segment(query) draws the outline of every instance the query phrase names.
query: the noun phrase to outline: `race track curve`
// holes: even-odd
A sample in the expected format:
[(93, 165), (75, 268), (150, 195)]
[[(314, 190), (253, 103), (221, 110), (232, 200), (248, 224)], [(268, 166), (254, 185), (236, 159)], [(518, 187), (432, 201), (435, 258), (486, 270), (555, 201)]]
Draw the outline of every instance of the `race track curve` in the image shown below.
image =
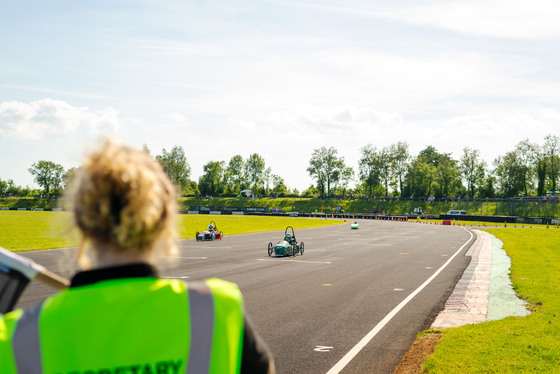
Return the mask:
[[(462, 227), (386, 221), (361, 220), (359, 230), (350, 230), (350, 223), (322, 228), (299, 230), (295, 227), (296, 239), (305, 243), (304, 256), (277, 258), (267, 256), (267, 244), (281, 239), (283, 231), (228, 236), (226, 232), (222, 241), (197, 242), (193, 239), (179, 240), (180, 257), (169, 263), (163, 259), (161, 276), (190, 280), (217, 277), (237, 283), (243, 292), (247, 311), (262, 336), (273, 352), (278, 373), (391, 373), (414, 340), (418, 331), (428, 328), (471, 260), (465, 254), (475, 237)], [(70, 277), (74, 270), (72, 266), (74, 248), (33, 252), (24, 254), (63, 276)], [(19, 307), (31, 306), (54, 292), (46, 287), (33, 281), (18, 303)]]

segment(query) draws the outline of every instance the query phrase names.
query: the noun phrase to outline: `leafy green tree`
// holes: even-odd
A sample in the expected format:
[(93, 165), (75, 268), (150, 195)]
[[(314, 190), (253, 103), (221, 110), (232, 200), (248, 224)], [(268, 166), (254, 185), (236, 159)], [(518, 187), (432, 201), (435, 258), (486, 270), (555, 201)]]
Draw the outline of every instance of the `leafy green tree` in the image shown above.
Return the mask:
[(409, 169), (405, 179), (406, 183), (405, 191), (417, 198), (422, 197), (429, 197), (432, 193), (432, 185), (435, 178), (436, 168), (431, 161), (425, 162), (425, 158), (420, 156), (413, 159), (409, 166)]
[(433, 166), (436, 167), (438, 166), (441, 155), (434, 146), (429, 145), (419, 153), (418, 157), (419, 161)]
[(285, 194), (289, 191), (288, 190), (285, 184), (284, 179), (279, 176), (275, 174), (272, 174), (271, 177), (273, 187), (272, 189), (272, 193)]
[(497, 178), (501, 193), (506, 197), (516, 197), (524, 190), (521, 162), (516, 152), (512, 151), (502, 156), (499, 157), (494, 160), (494, 165), (495, 169), (494, 172)]
[(198, 188), (198, 185), (196, 181), (189, 180), (185, 191), (185, 195), (194, 196), (198, 198), (200, 194), (200, 192)]
[(547, 163), (545, 159), (540, 158), (537, 162), (536, 168), (537, 182), (537, 195), (539, 196), (543, 196), (545, 195), (546, 187), (547, 165)]
[(317, 196), (320, 192), (319, 188), (318, 190), (314, 185), (312, 185), (303, 191), (302, 192), (302, 196), (305, 197), (312, 197)]
[(390, 151), (392, 158), (393, 166), (393, 174), (398, 178), (399, 184), (399, 192), (402, 197), (403, 189), (403, 181), (405, 177), (407, 170), (407, 164), (410, 158), (409, 147), (408, 143), (400, 141), (390, 146)]
[(33, 164), (28, 170), (34, 178), (35, 182), (43, 189), (45, 194), (57, 193), (61, 186), (63, 174), (64, 174), (64, 168), (60, 165), (50, 161), (41, 160)]
[(408, 194), (414, 195), (416, 197), (428, 197), (434, 195), (447, 195), (450, 191), (453, 185), (456, 184), (454, 167), (456, 167), (449, 154), (443, 154), (438, 152), (436, 148), (431, 145), (420, 151), (418, 155), (408, 166), (404, 191)]
[(184, 194), (189, 186), (189, 180), (191, 169), (182, 146), (174, 146), (169, 153), (166, 149), (162, 149), (162, 155), (157, 155), (155, 159), (160, 163), (164, 171), (172, 183), (176, 185), (180, 193)]
[(455, 184), (457, 184), (457, 178), (459, 173), (457, 168), (457, 164), (456, 160), (452, 159), (449, 154), (444, 154), (439, 157), (438, 165), (435, 171), (435, 180), (439, 186), (439, 192), (438, 197), (447, 197), (452, 195), (452, 189)]
[(0, 196), (2, 196), (6, 194), (7, 192), (8, 186), (7, 182), (1, 179), (0, 180)]
[(550, 134), (545, 137), (545, 141), (543, 147), (543, 152), (547, 162), (547, 171), (550, 189), (556, 190), (558, 185), (557, 181), (560, 173), (560, 136)]
[(370, 144), (368, 144), (361, 148), (361, 157), (358, 163), (359, 167), (358, 177), (364, 186), (367, 197), (371, 198), (375, 189), (380, 183), (381, 165), (379, 164), (380, 160), (376, 148)]
[(326, 189), (327, 194), (330, 194), (332, 187), (336, 186), (338, 182), (340, 182), (346, 167), (344, 163), (344, 157), (338, 157), (338, 151), (333, 147), (328, 148), (322, 147), (318, 149), (315, 149), (311, 157), (307, 170), (310, 176), (316, 180), (318, 189), (324, 194)]
[(16, 185), (12, 179), (10, 179), (6, 181), (7, 185), (6, 194), (10, 195), (11, 196), (21, 196), (21, 187)]
[(221, 194), (224, 189), (223, 184), (225, 168), (224, 169), (225, 163), (224, 161), (209, 161), (203, 168), (203, 175), (199, 179), (198, 187), (200, 192), (204, 195), (217, 196)]
[(244, 172), (244, 165), (245, 163), (241, 155), (234, 155), (230, 160), (227, 167), (225, 171), (225, 181), (227, 188), (230, 193), (239, 193), (243, 188), (246, 182)]
[(385, 195), (389, 197), (389, 184), (393, 176), (393, 165), (394, 163), (392, 155), (388, 147), (383, 147), (378, 154), (379, 159), (380, 171), (380, 178), (382, 183), (385, 188)]
[(473, 198), (475, 193), (476, 186), (483, 182), (485, 172), (485, 162), (479, 159), (480, 151), (466, 147), (463, 150), (463, 154), (459, 162), (459, 169), (467, 185), (467, 192), (470, 197)]
[(527, 138), (516, 145), (514, 151), (517, 155), (518, 163), (520, 170), (519, 172), (521, 177), (524, 190), (524, 196), (528, 196), (530, 191), (533, 187), (534, 183), (533, 182), (536, 171), (536, 165), (538, 145), (531, 143)]
[(259, 187), (263, 185), (264, 181), (265, 166), (265, 162), (263, 157), (256, 153), (254, 153), (249, 156), (244, 165), (244, 169), (245, 175), (250, 186), (252, 186), (254, 192), (256, 193)]
[(483, 186), (480, 189), (480, 197), (491, 198), (495, 198), (496, 196), (496, 192), (495, 188), (496, 184), (496, 177), (492, 175), (486, 175)]
[(348, 190), (348, 186), (350, 182), (354, 179), (355, 173), (352, 167), (347, 166), (345, 165), (342, 169), (340, 178), (336, 185), (340, 190), (340, 195), (345, 195)]
[(76, 167), (72, 167), (66, 171), (62, 177), (63, 188), (66, 188), (68, 185), (72, 180), (78, 173), (80, 169), (81, 168)]
[(264, 170), (262, 178), (263, 179), (264, 193), (267, 196), (270, 189), (270, 185), (272, 181), (272, 171), (270, 167), (269, 167)]
[(148, 148), (147, 144), (144, 143), (142, 147), (142, 151), (143, 151), (151, 157), (151, 153), (149, 148)]

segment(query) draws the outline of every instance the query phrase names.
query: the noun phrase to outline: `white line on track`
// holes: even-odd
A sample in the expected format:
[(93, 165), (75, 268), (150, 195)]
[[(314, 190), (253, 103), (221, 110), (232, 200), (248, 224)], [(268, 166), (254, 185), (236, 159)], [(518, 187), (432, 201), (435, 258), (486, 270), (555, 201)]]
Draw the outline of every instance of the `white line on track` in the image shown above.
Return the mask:
[(456, 251), (454, 255), (449, 258), (436, 272), (399, 304), (386, 316), (355, 346), (341, 359), (325, 374), (337, 374), (346, 367), (351, 360), (383, 329), (397, 313), (401, 310), (419, 293), (440, 274), (471, 240), (473, 236), (472, 232), (465, 229), (470, 234), (470, 238)]
[(333, 262), (329, 262), (309, 261), (301, 260), (291, 259), (258, 259), (258, 261), (271, 261), (282, 262), (280, 261), (287, 262), (294, 262), (303, 263), (322, 264), (330, 264)]
[[(194, 248), (199, 249), (202, 247), (200, 246), (178, 246), (178, 248)], [(220, 249), (230, 249), (233, 247), (229, 246), (219, 246)], [(219, 248), (217, 247), (216, 247), (208, 245), (211, 248)]]
[(206, 260), (209, 258), (207, 257), (194, 257), (176, 256), (155, 256), (157, 257), (164, 258), (181, 259), (185, 259), (202, 260)]
[(169, 279), (187, 279), (191, 277), (189, 276), (160, 276), (160, 278)]

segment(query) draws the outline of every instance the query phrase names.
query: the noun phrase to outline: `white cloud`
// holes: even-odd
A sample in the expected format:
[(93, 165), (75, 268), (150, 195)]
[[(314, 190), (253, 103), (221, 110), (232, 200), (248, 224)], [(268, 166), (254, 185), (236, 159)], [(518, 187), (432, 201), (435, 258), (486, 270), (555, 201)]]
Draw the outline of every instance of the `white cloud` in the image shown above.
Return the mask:
[(368, 138), (374, 139), (376, 134), (382, 129), (401, 126), (403, 121), (402, 116), (398, 113), (391, 113), (379, 111), (371, 108), (346, 107), (334, 106), (326, 107), (320, 106), (300, 106), (292, 109), (274, 114), (262, 121), (269, 123), (266, 127), (272, 130), (283, 128), (295, 138), (301, 138), (319, 143), (336, 139), (336, 142), (344, 143), (346, 138), (356, 139), (356, 137), (364, 139)]
[(85, 126), (91, 133), (112, 133), (117, 131), (122, 127), (123, 123), (115, 109), (111, 108), (96, 112), (91, 111), (86, 107), (75, 107), (63, 101), (48, 99), (43, 99), (29, 104), (18, 102), (8, 102), (0, 103), (0, 135), (13, 138), (39, 140), (50, 134), (67, 134), (75, 132), (81, 126)]
[[(295, 54), (271, 54), (255, 57), (249, 66), (241, 65), (224, 81), (209, 81), (203, 94), (189, 99), (189, 107), (202, 112), (238, 117), (253, 116), (263, 116), (268, 113), (283, 112), (292, 107), (307, 105), (326, 107), (337, 106), (382, 108), (389, 112), (417, 106), (430, 101), (476, 92), (480, 96), (494, 93), (506, 84), (510, 86), (516, 84), (515, 77), (508, 77), (502, 60), (472, 53), (464, 53), (427, 56), (407, 56), (335, 46), (322, 52), (305, 51)], [(507, 66), (518, 72), (520, 63), (510, 62)]]
[(418, 124), (423, 130), (416, 133), (414, 143), (422, 146), (433, 145), (441, 152), (452, 153), (456, 159), (460, 158), (464, 147), (468, 147), (480, 150), (481, 156), (491, 168), (494, 158), (513, 150), (516, 144), (525, 139), (542, 146), (546, 135), (558, 133), (558, 121), (560, 114), (557, 110), (544, 108), (527, 111), (514, 111), (504, 112), (496, 111), (489, 113), (448, 118), (440, 121), (424, 122)]
[(518, 0), (484, 0), (456, 1), (431, 1), (426, 4), (414, 5), (407, 8), (393, 8), (390, 12), (376, 13), (382, 16), (415, 24), (424, 24), (456, 31), (462, 33), (505, 38), (532, 39), (556, 37), (560, 36), (560, 3), (554, 0), (536, 0), (532, 1)]
[(312, 1), (300, 2), (281, 2), (293, 6), (339, 13), (345, 13), (360, 17), (385, 18), (413, 24), (431, 26), (456, 31), (462, 33), (504, 38), (529, 39), (547, 38), (560, 36), (560, 3), (554, 0), (536, 0), (532, 1), (518, 0), (427, 0), (423, 1), (411, 1), (409, 5), (402, 2), (384, 2), (380, 4), (370, 1), (357, 2), (350, 6), (341, 6), (337, 3), (323, 1), (317, 2)]

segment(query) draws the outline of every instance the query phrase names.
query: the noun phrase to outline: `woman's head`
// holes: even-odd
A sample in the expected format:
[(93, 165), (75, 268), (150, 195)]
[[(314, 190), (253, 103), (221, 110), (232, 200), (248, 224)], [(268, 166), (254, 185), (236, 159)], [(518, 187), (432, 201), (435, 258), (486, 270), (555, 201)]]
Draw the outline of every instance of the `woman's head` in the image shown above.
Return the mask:
[(86, 238), (90, 239), (95, 246), (109, 248), (124, 254), (141, 253), (152, 250), (156, 244), (161, 242), (169, 252), (175, 250), (176, 226), (175, 228), (176, 196), (174, 188), (158, 163), (144, 152), (118, 143), (109, 139), (104, 139), (96, 150), (89, 154), (75, 180), (71, 199), (77, 225)]

